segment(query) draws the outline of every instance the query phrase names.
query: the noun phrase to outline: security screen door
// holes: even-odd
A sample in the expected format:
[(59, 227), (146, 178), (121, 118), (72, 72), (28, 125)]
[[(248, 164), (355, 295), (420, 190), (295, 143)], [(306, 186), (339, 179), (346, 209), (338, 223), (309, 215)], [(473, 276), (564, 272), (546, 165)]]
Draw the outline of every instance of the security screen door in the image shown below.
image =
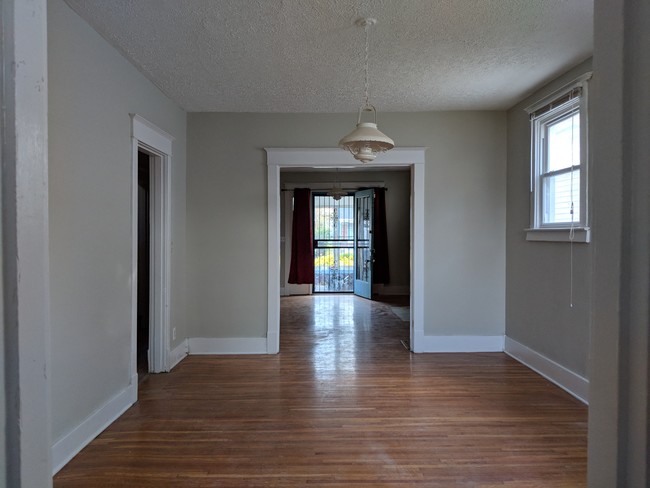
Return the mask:
[(373, 242), (372, 228), (373, 216), (374, 190), (370, 189), (356, 192), (354, 197), (355, 207), (355, 216), (356, 230), (354, 242), (355, 248), (354, 294), (371, 300), (372, 295)]
[(338, 200), (324, 194), (313, 194), (314, 234), (314, 293), (324, 293), (353, 292), (354, 269), (354, 196), (344, 196)]

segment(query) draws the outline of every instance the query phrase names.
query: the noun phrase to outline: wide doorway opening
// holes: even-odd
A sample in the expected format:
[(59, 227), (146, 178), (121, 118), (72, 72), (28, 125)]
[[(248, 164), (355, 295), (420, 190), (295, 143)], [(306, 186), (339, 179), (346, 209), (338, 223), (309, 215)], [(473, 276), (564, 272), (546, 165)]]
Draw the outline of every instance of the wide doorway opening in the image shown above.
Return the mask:
[[(280, 351), (280, 297), (295, 294), (309, 294), (311, 285), (294, 285), (307, 287), (306, 291), (288, 290), (287, 281), (289, 264), (286, 258), (291, 240), (291, 234), (286, 232), (290, 226), (289, 211), (292, 207), (291, 189), (327, 190), (333, 188), (333, 172), (345, 169), (357, 170), (362, 168), (350, 160), (350, 155), (339, 149), (321, 148), (265, 148), (267, 153), (268, 179), (268, 246), (267, 301), (268, 309), (267, 332), (267, 352), (273, 355)], [(424, 202), (425, 148), (397, 148), (381, 156), (381, 160), (363, 165), (363, 180), (354, 181), (356, 189), (376, 187), (372, 180), (379, 178), (372, 171), (388, 171), (399, 168), (406, 169), (410, 188), (406, 196), (407, 214), (397, 221), (404, 226), (399, 236), (398, 245), (406, 246), (406, 271), (409, 275), (404, 286), (409, 303), (409, 348), (414, 352), (421, 352), (424, 335), (423, 325), (424, 255)], [(303, 171), (309, 174), (290, 186), (281, 181), (281, 174), (293, 171)], [(325, 181), (315, 185), (307, 185), (310, 181), (315, 182), (316, 172), (327, 169), (332, 173)]]

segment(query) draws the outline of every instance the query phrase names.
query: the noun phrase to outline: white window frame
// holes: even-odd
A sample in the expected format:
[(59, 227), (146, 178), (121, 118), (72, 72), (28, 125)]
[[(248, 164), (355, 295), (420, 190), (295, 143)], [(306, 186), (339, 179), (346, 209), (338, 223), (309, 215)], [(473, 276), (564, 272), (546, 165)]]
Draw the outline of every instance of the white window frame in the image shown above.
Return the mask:
[[(526, 240), (531, 241), (557, 241), (590, 242), (588, 198), (588, 96), (587, 84), (593, 73), (589, 72), (534, 104), (526, 109), (531, 118), (531, 168), (530, 191), (530, 228), (526, 229)], [(579, 215), (575, 215), (574, 222), (543, 224), (542, 214), (544, 206), (544, 199), (542, 182), (546, 148), (545, 143), (545, 135), (548, 127), (554, 122), (567, 116), (578, 109), (580, 115), (580, 157), (579, 166), (580, 190)], [(580, 93), (564, 102), (560, 101), (578, 89)], [(542, 114), (534, 116), (540, 109), (551, 106), (549, 110)]]

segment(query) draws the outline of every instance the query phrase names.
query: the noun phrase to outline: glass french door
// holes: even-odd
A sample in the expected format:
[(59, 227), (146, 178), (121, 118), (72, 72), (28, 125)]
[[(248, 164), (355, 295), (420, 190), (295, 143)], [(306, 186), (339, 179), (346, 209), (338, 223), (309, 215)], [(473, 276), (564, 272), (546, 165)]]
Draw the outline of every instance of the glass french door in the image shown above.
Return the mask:
[(373, 244), (372, 233), (374, 190), (370, 189), (356, 192), (354, 196), (356, 233), (354, 238), (355, 260), (354, 287), (354, 294), (368, 299), (372, 299)]

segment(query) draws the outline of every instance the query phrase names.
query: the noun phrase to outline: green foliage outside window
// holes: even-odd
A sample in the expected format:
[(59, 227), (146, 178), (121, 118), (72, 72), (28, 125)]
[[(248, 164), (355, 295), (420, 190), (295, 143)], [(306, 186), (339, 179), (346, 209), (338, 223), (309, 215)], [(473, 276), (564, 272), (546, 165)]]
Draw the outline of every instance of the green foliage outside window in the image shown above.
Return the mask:
[[(332, 268), (335, 267), (335, 259), (333, 253), (328, 253), (328, 254), (315, 257), (314, 262), (316, 267), (328, 267)], [(338, 266), (353, 266), (353, 254), (351, 253), (339, 254)]]

